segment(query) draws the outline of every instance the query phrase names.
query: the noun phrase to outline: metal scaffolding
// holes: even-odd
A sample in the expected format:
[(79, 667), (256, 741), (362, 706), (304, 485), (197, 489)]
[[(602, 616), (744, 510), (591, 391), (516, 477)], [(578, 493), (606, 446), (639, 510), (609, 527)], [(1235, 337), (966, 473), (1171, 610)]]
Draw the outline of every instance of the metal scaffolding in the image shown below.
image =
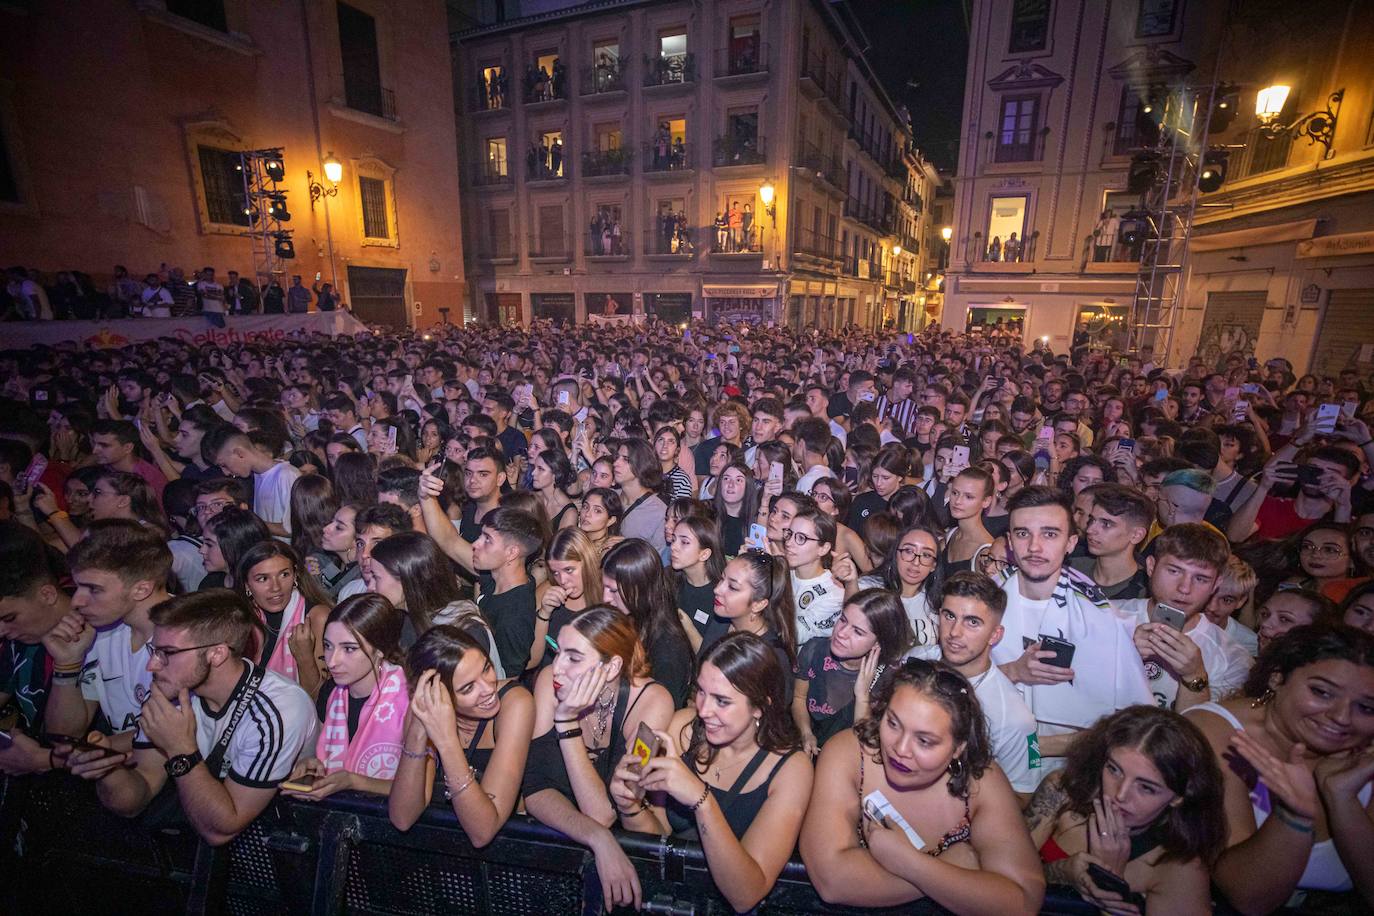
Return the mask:
[(254, 272), (259, 289), (263, 288), (274, 279), (283, 281), (286, 273), (285, 260), (295, 257), (291, 231), (282, 226), (292, 218), (286, 204), (286, 191), (279, 186), (284, 177), (284, 162), (281, 148), (241, 151), (239, 167), (243, 183), (243, 199), (239, 223), (247, 227), (245, 234), (251, 241)]

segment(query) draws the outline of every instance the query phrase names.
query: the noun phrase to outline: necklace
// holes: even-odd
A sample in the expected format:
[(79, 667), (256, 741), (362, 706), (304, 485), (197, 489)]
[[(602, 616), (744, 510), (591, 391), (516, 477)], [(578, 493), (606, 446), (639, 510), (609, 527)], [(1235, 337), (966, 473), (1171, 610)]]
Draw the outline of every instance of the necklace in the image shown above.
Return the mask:
[(615, 701), (615, 692), (612, 685), (608, 685), (607, 694), (596, 702), (596, 722), (593, 728), (594, 743), (599, 744), (607, 728), (612, 708)]

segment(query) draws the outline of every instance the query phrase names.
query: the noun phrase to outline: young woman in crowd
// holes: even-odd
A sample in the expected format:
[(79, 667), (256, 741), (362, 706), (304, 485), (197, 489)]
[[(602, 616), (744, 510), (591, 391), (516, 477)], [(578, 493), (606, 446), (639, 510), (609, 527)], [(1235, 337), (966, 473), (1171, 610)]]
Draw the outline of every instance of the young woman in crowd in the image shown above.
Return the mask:
[(733, 556), (739, 553), (743, 546), (750, 526), (755, 523), (759, 515), (762, 498), (761, 490), (746, 462), (741, 458), (730, 462), (720, 473), (714, 499), (714, 504), (721, 533), (721, 548), (725, 556)]
[(725, 567), (725, 557), (720, 545), (718, 529), (715, 523), (702, 515), (689, 515), (677, 523), (669, 543), (670, 559), (669, 587), (675, 598), (675, 605), (694, 653), (700, 648), (701, 637), (713, 617), (714, 589)]
[(653, 444), (663, 473), (664, 487), (670, 499), (692, 498), (696, 492), (693, 476), (680, 465), (680, 458), (682, 451), (681, 436), (673, 426), (665, 425), (655, 434)]
[(837, 478), (825, 477), (814, 482), (810, 495), (820, 509), (836, 521), (836, 554), (848, 554), (862, 572), (872, 571), (876, 563), (865, 549), (865, 539), (841, 520), (847, 518), (853, 499), (847, 488)]
[(703, 515), (710, 517), (713, 510), (709, 504), (689, 497), (676, 497), (669, 501), (665, 515), (663, 530), (665, 545), (660, 551), (661, 564), (666, 568), (670, 566), (671, 560), (670, 549), (677, 522), (691, 515)]
[(619, 494), (613, 489), (605, 487), (596, 487), (587, 491), (582, 500), (579, 510), (577, 527), (585, 534), (599, 553), (603, 553), (619, 540), (619, 526), (624, 514), (623, 505)]
[(555, 449), (546, 449), (530, 461), (532, 487), (549, 518), (551, 529), (556, 530), (573, 526), (577, 523), (578, 509), (574, 497), (577, 491), (577, 475), (565, 453)]
[[(345, 789), (387, 796), (402, 752), (402, 724), (407, 715), (409, 697), (399, 642), (401, 614), (381, 595), (363, 594), (349, 598), (327, 614), (323, 636), (324, 667), (328, 674), (316, 696), (316, 709), (321, 725), (313, 756), (297, 762), (283, 794), (313, 802)], [(292, 788), (308, 776), (312, 781), (308, 791)]]
[(1244, 913), (1268, 913), (1285, 908), (1296, 892), (1323, 891), (1346, 894), (1348, 905), (1359, 911), (1374, 905), (1374, 789), (1374, 753), (1374, 636), (1344, 625), (1296, 627), (1263, 649), (1238, 698), (1192, 707), (1187, 714), (1208, 739), (1223, 775), (1228, 844), (1217, 859), (1211, 878), (1232, 906)]
[(1352, 589), (1341, 604), (1342, 621), (1345, 625), (1374, 634), (1374, 582), (1368, 582)]
[(678, 708), (685, 700), (693, 669), (692, 647), (678, 615), (661, 562), (656, 552), (643, 540), (631, 538), (614, 545), (602, 556), (601, 567), (605, 603), (628, 615), (634, 623), (655, 680), (667, 690)]
[(1278, 638), (1295, 628), (1317, 624), (1332, 624), (1340, 618), (1335, 604), (1319, 592), (1298, 588), (1284, 588), (1274, 592), (1257, 610), (1257, 648), (1261, 653)]
[(700, 479), (698, 493), (698, 498), (705, 500), (713, 500), (717, 491), (720, 475), (729, 464), (742, 457), (743, 451), (736, 446), (721, 442), (714, 447), (707, 463), (707, 474)]
[(223, 587), (233, 588), (235, 572), (244, 554), (254, 545), (268, 540), (272, 537), (265, 523), (251, 511), (234, 506), (228, 506), (202, 525), (200, 555), (207, 573), (198, 590)]
[(699, 662), (715, 642), (728, 633), (744, 631), (762, 637), (778, 657), (779, 663), (786, 673), (787, 689), (783, 699), (790, 697), (796, 656), (796, 623), (788, 569), (782, 558), (755, 551), (746, 551), (728, 562), (714, 591), (713, 618), (702, 634), (697, 656)]
[(634, 870), (609, 829), (619, 818), (608, 791), (611, 775), (642, 723), (658, 733), (667, 729), (675, 708), (668, 691), (651, 678), (646, 653), (629, 616), (614, 608), (599, 606), (580, 613), (554, 636), (559, 649), (553, 664), (538, 674), (535, 689), (535, 725), (522, 790), (528, 814), (588, 848), (593, 853), (606, 907), (640, 904), (640, 885)]
[[(834, 561), (836, 527), (833, 518), (824, 512), (809, 498), (796, 496), (799, 506), (782, 533), (784, 556), (790, 571), (798, 645), (820, 636), (829, 636), (843, 604), (846, 587), (828, 566)], [(843, 568), (855, 573), (854, 563), (848, 561)]]
[[(1045, 869), (1047, 883), (1073, 887), (1083, 899), (1111, 913), (1135, 903), (1139, 912), (1210, 914), (1209, 865), (1226, 841), (1221, 774), (1206, 739), (1193, 723), (1173, 711), (1149, 706), (1133, 706), (1105, 717), (1073, 739), (1064, 767), (1044, 779), (1026, 811), (1027, 823)], [(1125, 899), (1118, 889), (1098, 883), (1099, 869), (1128, 884), (1134, 900)]]
[(1034, 849), (1022, 823), (1015, 793), (992, 759), (985, 722), (972, 688), (964, 677), (940, 664), (910, 658), (883, 678), (872, 695), (870, 717), (832, 738), (821, 752), (799, 846), (811, 881), (827, 903), (865, 907), (902, 906), (924, 898), (955, 912), (1036, 913), (1041, 906), (1045, 884)]
[(305, 573), (300, 558), (289, 545), (274, 539), (257, 542), (247, 549), (237, 563), (235, 581), (248, 597), (266, 630), (256, 660), (270, 670), (298, 683), (314, 697), (323, 679), (319, 660), (325, 622), (330, 609), (327, 598), (320, 592), (313, 578)]
[(337, 575), (342, 570), (338, 560), (324, 545), (324, 529), (331, 523), (339, 504), (330, 480), (323, 475), (302, 475), (292, 486), (289, 509), (291, 525), (291, 543), (308, 573), (320, 580)]
[(908, 527), (898, 538), (896, 545), (882, 568), (883, 585), (899, 597), (911, 627), (916, 646), (934, 645), (938, 640), (938, 624), (936, 617), (943, 575), (939, 569), (941, 535), (938, 531), (925, 525)]
[(1287, 579), (1286, 584), (1317, 591), (1333, 601), (1340, 602), (1352, 588), (1361, 583), (1368, 576), (1361, 560), (1353, 548), (1349, 525), (1331, 522), (1317, 522), (1297, 533), (1289, 541), (1290, 556), (1296, 554), (1301, 568)]
[[(105, 468), (95, 477), (90, 491), (89, 520), (119, 518), (131, 520), (147, 527), (155, 528), (170, 536), (171, 529), (158, 496), (145, 480), (138, 475)], [(33, 506), (46, 519), (68, 549), (83, 537), (83, 531), (75, 526), (69, 518), (61, 515), (55, 498), (48, 487), (35, 486)]]
[(425, 632), (410, 649), (406, 662), (411, 699), (402, 729), (403, 744), (388, 803), (389, 819), (401, 831), (410, 830), (435, 795), (441, 795), (451, 807), (468, 842), (479, 849), (488, 845), (513, 813), (519, 796), (536, 719), (532, 694), (513, 680), (501, 686), (496, 667), (478, 642), (457, 626), (439, 625)]
[(377, 504), (378, 500), (376, 470), (372, 457), (359, 451), (349, 451), (340, 455), (333, 465), (331, 477), (335, 493), (341, 503), (353, 503), (364, 508)]
[(796, 730), (779, 700), (786, 676), (766, 642), (749, 633), (733, 633), (719, 640), (702, 658), (697, 676), (694, 705), (677, 711), (667, 729), (657, 734), (661, 751), (645, 765), (635, 754), (625, 754), (615, 772), (609, 789), (622, 827), (628, 830), (693, 839), (702, 843), (714, 885), (737, 912), (749, 912), (770, 892), (796, 844), (812, 784), (811, 766), (799, 749)]
[(905, 482), (911, 471), (909, 454), (906, 448), (898, 443), (890, 443), (881, 447), (872, 460), (867, 477), (871, 490), (859, 492), (855, 497), (846, 520), (847, 525), (861, 535), (868, 516), (876, 512), (886, 510), (890, 499)]
[(451, 561), (428, 535), (413, 531), (403, 531), (386, 538), (371, 548), (370, 571), (374, 591), (388, 599), (397, 609), (405, 612), (400, 645), (408, 651), (422, 634), (435, 625), (452, 625), (469, 633), (488, 655), (501, 679), (507, 676), (497, 652), (491, 627), (478, 611), (476, 605), (463, 597), (463, 590)]
[(871, 691), (885, 669), (897, 663), (912, 646), (913, 636), (902, 604), (891, 591), (875, 587), (858, 592), (846, 601), (830, 637), (816, 637), (799, 648), (791, 715), (801, 735), (803, 749), (813, 757), (830, 738), (868, 716)]
[(769, 482), (775, 480), (772, 476), (772, 466), (776, 463), (782, 467), (781, 490), (790, 490), (795, 487), (799, 476), (790, 451), (784, 444), (776, 440), (761, 443), (753, 449), (752, 470), (755, 480)]
[(948, 512), (953, 525), (944, 540), (942, 558), (943, 572), (945, 576), (961, 571), (976, 569), (979, 557), (991, 547), (994, 537), (983, 524), (983, 514), (992, 504), (995, 497), (996, 485), (992, 475), (984, 469), (975, 465), (965, 468), (951, 479), (947, 488)]
[(549, 580), (540, 593), (535, 626), (535, 638), (530, 659), (530, 666), (542, 669), (552, 663), (557, 651), (550, 645), (554, 635), (575, 616), (590, 607), (602, 603), (604, 591), (600, 567), (600, 554), (587, 535), (577, 528), (565, 528), (554, 534), (544, 554)]
[(360, 508), (357, 504), (341, 504), (335, 510), (332, 517), (322, 530), (321, 545), (331, 559), (330, 566), (321, 568), (316, 576), (322, 589), (332, 600), (336, 600), (343, 587), (359, 578), (361, 574), (357, 560), (357, 548), (358, 532), (356, 523)]

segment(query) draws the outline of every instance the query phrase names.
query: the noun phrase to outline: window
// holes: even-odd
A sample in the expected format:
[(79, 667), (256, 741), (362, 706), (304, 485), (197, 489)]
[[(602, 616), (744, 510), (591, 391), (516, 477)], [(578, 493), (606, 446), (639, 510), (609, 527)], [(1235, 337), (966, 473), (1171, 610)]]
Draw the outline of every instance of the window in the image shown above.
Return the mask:
[(686, 122), (685, 117), (669, 115), (659, 118), (650, 142), (646, 164), (647, 169), (653, 171), (662, 171), (682, 169), (688, 167), (686, 139)]
[(539, 246), (536, 256), (559, 257), (565, 256), (566, 251), (563, 220), (563, 207), (559, 205), (541, 205), (537, 209), (538, 242)]
[(197, 147), (209, 222), (217, 224), (233, 224), (241, 222), (244, 196), (243, 176), (240, 167), (241, 161), (238, 152), (202, 145)]
[(337, 3), (337, 14), (340, 48), (342, 61), (346, 103), (349, 108), (382, 117), (386, 116), (380, 72), (380, 58), (377, 39), (376, 21), (373, 17), (344, 3)]
[(1035, 96), (1008, 98), (1003, 100), (997, 141), (996, 162), (1028, 162), (1038, 158), (1036, 148), (1039, 98)]
[(690, 82), (693, 78), (691, 60), (688, 51), (687, 34), (683, 31), (676, 29), (658, 34), (658, 56), (650, 62), (650, 71), (647, 76), (649, 85), (659, 85)]
[(494, 179), (508, 177), (507, 141), (503, 136), (502, 138), (491, 138), (486, 141), (486, 176)]
[(622, 131), (619, 122), (610, 122), (594, 125), (596, 150), (601, 151), (621, 150), (622, 145)]
[(370, 239), (391, 239), (388, 213), (386, 181), (382, 179), (359, 175), (359, 187), (364, 236)]
[(1178, 5), (1178, 0), (1139, 0), (1135, 34), (1137, 38), (1163, 37), (1171, 35), (1174, 28)]
[[(1024, 239), (1028, 198), (1024, 195), (1009, 196), (995, 196), (990, 199), (988, 227), (983, 240), (985, 247), (979, 254), (979, 260), (999, 261), (1004, 260), (1019, 260), (1020, 240)], [(1012, 257), (1007, 257), (1008, 244), (1015, 252)]]
[(591, 72), (591, 92), (598, 93), (623, 89), (621, 56), (618, 43), (613, 41), (602, 41), (595, 44), (592, 51), (593, 66)]
[(616, 257), (628, 254), (628, 239), (623, 230), (621, 205), (607, 202), (595, 205), (593, 216), (588, 225), (588, 236), (586, 242), (586, 254), (590, 256)]
[(1120, 156), (1129, 155), (1136, 149), (1155, 146), (1159, 135), (1159, 126), (1152, 116), (1144, 111), (1145, 100), (1138, 89), (1124, 86), (1113, 144), (1113, 154)]
[(166, 0), (166, 7), (168, 12), (218, 31), (228, 32), (223, 0)]
[(548, 49), (536, 54), (533, 64), (533, 72), (527, 75), (525, 81), (525, 100), (528, 104), (567, 98), (566, 75), (558, 51), (554, 49)]
[(659, 254), (690, 254), (693, 248), (687, 224), (685, 198), (679, 197), (657, 199), (654, 213), (654, 233), (650, 253)]
[(754, 73), (764, 68), (763, 51), (760, 39), (760, 19), (758, 15), (733, 18), (729, 23), (728, 73), (732, 75)]
[(532, 146), (527, 155), (528, 180), (549, 180), (565, 177), (566, 159), (561, 130), (542, 131), (537, 145)]
[(508, 258), (513, 257), (511, 241), (511, 228), (510, 211), (506, 209), (496, 209), (487, 211), (487, 237), (485, 241), (484, 253), (488, 256), (494, 258)]
[(760, 212), (756, 205), (752, 190), (741, 193), (722, 194), (719, 199), (714, 224), (713, 252), (735, 253), (758, 252), (762, 251), (760, 226), (754, 215)]
[(1013, 53), (1045, 50), (1048, 41), (1049, 23), (1051, 8), (1051, 0), (1014, 0), (1010, 32), (1009, 51)]
[(1292, 140), (1289, 134), (1283, 133), (1275, 137), (1268, 137), (1256, 130), (1251, 136), (1250, 145), (1250, 158), (1245, 175), (1250, 176), (1286, 167)]
[(478, 108), (485, 110), (497, 110), (505, 107), (506, 76), (502, 65), (493, 63), (482, 67), (480, 71), (481, 84), (479, 87)]

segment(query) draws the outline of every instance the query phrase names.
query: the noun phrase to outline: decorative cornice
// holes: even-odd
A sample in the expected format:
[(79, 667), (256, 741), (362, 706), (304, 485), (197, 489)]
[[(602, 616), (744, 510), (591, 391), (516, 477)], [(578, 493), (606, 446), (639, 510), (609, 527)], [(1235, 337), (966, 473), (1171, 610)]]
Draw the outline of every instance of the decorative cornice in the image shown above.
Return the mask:
[(1202, 199), (1209, 206), (1198, 209), (1194, 222), (1198, 225), (1218, 224), (1244, 216), (1276, 210), (1324, 199), (1374, 191), (1374, 155), (1364, 154), (1344, 161), (1328, 161), (1315, 168), (1309, 165), (1230, 183), (1217, 193), (1205, 195)]
[(989, 88), (998, 91), (1019, 89), (1053, 88), (1064, 82), (1064, 77), (1033, 61), (1025, 60), (1005, 70), (988, 81)]
[(1107, 69), (1109, 75), (1124, 82), (1135, 85), (1142, 85), (1161, 82), (1167, 83), (1184, 76), (1195, 69), (1196, 64), (1157, 45), (1148, 45), (1137, 50), (1121, 62)]

